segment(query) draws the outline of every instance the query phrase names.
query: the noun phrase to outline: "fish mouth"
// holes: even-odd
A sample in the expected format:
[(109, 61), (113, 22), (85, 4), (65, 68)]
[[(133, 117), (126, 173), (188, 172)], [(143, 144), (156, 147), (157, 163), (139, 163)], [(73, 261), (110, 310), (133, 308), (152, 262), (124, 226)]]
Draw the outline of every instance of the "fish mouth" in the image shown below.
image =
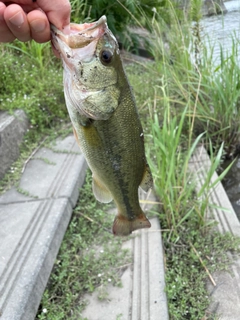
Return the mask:
[(80, 24), (70, 23), (70, 34), (65, 34), (53, 25), (51, 25), (51, 29), (52, 41), (53, 45), (58, 52), (64, 56), (66, 54), (72, 56), (70, 53), (71, 50), (68, 52), (66, 52), (66, 46), (70, 49), (77, 49), (84, 48), (89, 44), (99, 39), (105, 33), (107, 29), (106, 16), (102, 16), (98, 21), (92, 23), (88, 23)]

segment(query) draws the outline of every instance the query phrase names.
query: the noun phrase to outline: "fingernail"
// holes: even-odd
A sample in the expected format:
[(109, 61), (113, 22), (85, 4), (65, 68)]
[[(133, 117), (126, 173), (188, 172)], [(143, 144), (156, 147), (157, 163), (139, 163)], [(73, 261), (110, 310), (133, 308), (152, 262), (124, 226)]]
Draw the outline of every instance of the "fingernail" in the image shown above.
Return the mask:
[(21, 27), (21, 26), (24, 22), (24, 18), (22, 13), (20, 12), (17, 13), (11, 18), (9, 20), (14, 26)]
[(42, 19), (36, 19), (38, 20), (33, 20), (31, 23), (31, 28), (37, 33), (43, 32), (45, 30), (46, 26), (45, 20), (44, 22)]

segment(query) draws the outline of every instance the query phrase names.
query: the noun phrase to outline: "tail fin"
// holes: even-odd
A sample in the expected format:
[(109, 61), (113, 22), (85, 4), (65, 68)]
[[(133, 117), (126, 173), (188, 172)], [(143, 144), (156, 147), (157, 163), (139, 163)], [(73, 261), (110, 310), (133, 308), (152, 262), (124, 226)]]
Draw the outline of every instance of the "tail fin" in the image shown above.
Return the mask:
[(142, 211), (142, 214), (134, 219), (135, 220), (130, 220), (126, 217), (120, 214), (116, 216), (115, 220), (114, 221), (112, 231), (113, 229), (113, 234), (119, 236), (126, 236), (132, 233), (132, 231), (139, 229), (146, 228), (150, 228), (151, 226), (151, 224)]

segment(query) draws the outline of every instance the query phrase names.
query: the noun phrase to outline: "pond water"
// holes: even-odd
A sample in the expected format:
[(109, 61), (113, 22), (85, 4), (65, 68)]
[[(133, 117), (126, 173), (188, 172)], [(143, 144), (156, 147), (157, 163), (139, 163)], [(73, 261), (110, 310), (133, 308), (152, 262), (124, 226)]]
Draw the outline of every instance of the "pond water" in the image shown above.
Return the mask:
[[(218, 15), (219, 16), (206, 17), (202, 20), (203, 34), (207, 35), (206, 36), (205, 41), (213, 45), (214, 43), (214, 63), (218, 64), (220, 60), (220, 50), (219, 43), (221, 44), (224, 53), (231, 53), (232, 47), (232, 36), (234, 35), (236, 40), (235, 45), (239, 46), (238, 47), (239, 53), (238, 59), (240, 64), (240, 0), (234, 1), (224, 2), (228, 12), (222, 16)], [(235, 162), (222, 183), (228, 196), (238, 217), (240, 221), (240, 157)], [(226, 165), (230, 163), (225, 163)]]
[[(232, 37), (236, 38), (236, 44), (240, 52), (240, 0), (236, 0), (232, 1), (224, 2), (226, 9), (229, 11), (223, 15), (217, 15), (209, 17), (205, 17), (202, 21), (201, 25), (203, 29), (202, 33), (208, 47), (209, 43), (212, 48), (214, 45), (214, 52), (213, 54), (214, 58), (214, 62), (217, 65), (220, 60), (220, 45), (221, 45), (224, 53), (231, 53), (232, 47)], [(240, 54), (238, 60), (240, 61)]]

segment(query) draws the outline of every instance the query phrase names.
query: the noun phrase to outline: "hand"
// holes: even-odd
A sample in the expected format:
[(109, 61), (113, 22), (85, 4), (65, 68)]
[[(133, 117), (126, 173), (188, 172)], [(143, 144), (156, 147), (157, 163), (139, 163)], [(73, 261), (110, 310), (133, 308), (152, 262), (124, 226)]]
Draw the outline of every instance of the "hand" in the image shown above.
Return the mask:
[(68, 0), (24, 0), (10, 1), (0, 0), (0, 42), (11, 42), (16, 38), (24, 42), (33, 39), (37, 42), (42, 43), (50, 40), (50, 22), (65, 33), (68, 33), (70, 29), (69, 25), (70, 21), (70, 15), (71, 7)]

